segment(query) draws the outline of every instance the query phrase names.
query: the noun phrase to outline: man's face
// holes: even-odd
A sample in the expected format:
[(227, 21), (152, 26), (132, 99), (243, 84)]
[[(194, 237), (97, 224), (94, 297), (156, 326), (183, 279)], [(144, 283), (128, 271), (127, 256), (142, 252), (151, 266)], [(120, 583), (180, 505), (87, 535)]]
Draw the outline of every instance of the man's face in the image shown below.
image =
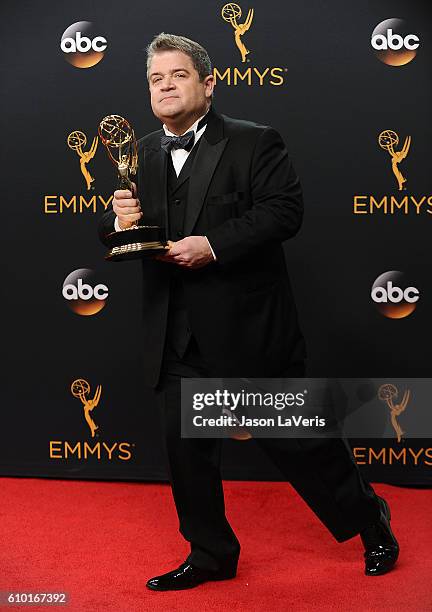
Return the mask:
[(213, 89), (213, 76), (209, 75), (203, 81), (199, 80), (198, 73), (194, 67), (191, 58), (183, 52), (174, 50), (167, 50), (156, 53), (153, 57), (149, 71), (149, 86), (151, 97), (151, 105), (154, 113), (163, 123), (167, 120), (175, 121), (194, 116), (207, 108)]

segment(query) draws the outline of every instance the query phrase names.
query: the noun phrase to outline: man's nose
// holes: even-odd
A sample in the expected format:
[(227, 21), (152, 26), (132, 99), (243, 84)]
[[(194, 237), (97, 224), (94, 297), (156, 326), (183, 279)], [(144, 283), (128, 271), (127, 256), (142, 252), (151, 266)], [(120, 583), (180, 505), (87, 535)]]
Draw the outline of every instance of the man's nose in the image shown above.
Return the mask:
[(175, 83), (171, 76), (167, 76), (165, 77), (164, 77), (161, 83), (161, 90), (164, 91), (170, 90), (175, 88)]

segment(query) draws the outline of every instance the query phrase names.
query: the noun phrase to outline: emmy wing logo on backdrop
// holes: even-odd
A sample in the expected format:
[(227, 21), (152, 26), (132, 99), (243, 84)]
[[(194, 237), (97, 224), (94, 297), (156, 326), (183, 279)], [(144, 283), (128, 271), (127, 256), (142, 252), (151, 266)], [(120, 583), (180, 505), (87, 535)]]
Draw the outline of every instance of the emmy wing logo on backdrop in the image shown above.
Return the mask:
[(394, 403), (398, 396), (398, 390), (396, 386), (392, 384), (385, 384), (380, 387), (378, 391), (378, 398), (382, 401), (386, 403), (390, 410), (390, 415), (391, 423), (396, 433), (397, 440), (400, 444), (404, 432), (397, 420), (397, 417), (403, 412), (404, 412), (408, 404), (410, 397), (410, 390), (405, 390), (401, 403)]
[[(243, 13), (240, 5), (235, 3), (226, 3), (221, 9), (220, 16), (223, 21), (230, 26), (232, 41), (233, 39), (232, 49), (237, 51), (237, 56), (241, 63), (241, 67), (234, 66), (229, 66), (225, 68), (213, 67), (213, 73), (216, 85), (219, 81), (229, 86), (245, 85), (249, 86), (262, 85), (280, 86), (284, 84), (284, 75), (288, 68), (276, 67), (259, 67), (256, 65), (251, 65), (250, 57), (251, 51), (246, 45), (245, 39), (247, 38), (253, 22), (255, 28), (254, 12), (254, 8), (248, 8), (246, 15), (243, 21), (242, 17)], [(225, 27), (226, 32), (229, 33), (228, 27)]]
[(390, 154), (391, 160), (391, 167), (394, 175), (397, 181), (399, 191), (405, 189), (404, 184), (406, 180), (399, 169), (398, 165), (407, 157), (411, 142), (411, 137), (407, 135), (403, 147), (399, 151), (395, 151), (393, 148), (399, 144), (399, 137), (397, 133), (391, 130), (385, 130), (378, 136), (378, 142), (381, 148), (385, 150)]
[(76, 152), (79, 158), (81, 172), (84, 178), (86, 184), (87, 190), (94, 189), (93, 183), (94, 179), (87, 168), (87, 164), (92, 160), (96, 152), (98, 144), (98, 136), (94, 137), (92, 144), (89, 150), (83, 152), (83, 148), (87, 143), (87, 136), (82, 132), (77, 130), (69, 134), (67, 138), (67, 143), (70, 149)]
[(80, 400), (81, 410), (74, 410), (78, 416), (81, 412), (81, 422), (87, 433), (89, 440), (49, 440), (49, 458), (55, 460), (77, 460), (84, 461), (88, 460), (99, 461), (128, 461), (132, 459), (135, 443), (112, 441), (100, 441), (99, 426), (99, 417), (96, 424), (94, 411), (100, 414), (102, 390), (102, 385), (96, 385), (94, 395), (91, 391), (91, 384), (85, 378), (75, 378), (71, 384), (69, 389), (75, 409), (77, 408), (77, 400)]
[[(75, 177), (75, 183), (78, 189), (81, 188), (85, 193), (65, 194), (49, 194), (44, 196), (43, 210), (44, 214), (61, 214), (65, 213), (78, 214), (88, 213), (99, 214), (105, 211), (113, 198), (113, 195), (105, 196), (95, 193), (94, 187), (95, 179), (88, 167), (94, 160), (98, 147), (99, 140), (97, 135), (93, 138), (91, 146), (86, 149), (87, 141), (87, 135), (81, 130), (72, 130), (65, 139), (68, 152), (69, 163), (73, 164), (74, 173), (71, 166), (71, 176)], [(74, 151), (76, 155), (72, 156), (70, 150)], [(77, 163), (77, 156), (79, 160), (79, 166)]]
[[(393, 214), (408, 215), (432, 214), (432, 195), (415, 195), (407, 192), (407, 172), (404, 167), (412, 149), (412, 139), (410, 135), (406, 135), (401, 147), (399, 134), (391, 129), (385, 129), (376, 135), (376, 151), (380, 153), (383, 182), (394, 189), (394, 193), (353, 195), (353, 213), (357, 215), (372, 214), (395, 215)], [(387, 152), (388, 156), (383, 155), (382, 150)], [(378, 158), (375, 163), (380, 163)]]
[(403, 272), (397, 271), (389, 271), (380, 275), (375, 281), (372, 287), (371, 293), (371, 297), (378, 311), (387, 318), (396, 319), (401, 319), (406, 317), (413, 313), (416, 308), (420, 295), (419, 290), (415, 287), (409, 286), (404, 289), (400, 288), (406, 285)]
[[(353, 447), (353, 454), (358, 465), (370, 465), (378, 463), (391, 469), (392, 465), (396, 464), (410, 467), (427, 466), (432, 466), (432, 448), (405, 444), (409, 440), (404, 437), (405, 432), (402, 428), (400, 421), (406, 413), (411, 415), (411, 407), (412, 393), (410, 389), (406, 388), (401, 398), (397, 385), (387, 382), (379, 385), (373, 405), (376, 409), (375, 402), (384, 403), (389, 412), (390, 422), (395, 434), (391, 444), (385, 446)], [(415, 407), (420, 409), (415, 412), (416, 419), (423, 419), (419, 422), (424, 424), (425, 438), (428, 437), (428, 427), (431, 418), (424, 419), (424, 415), (429, 411), (430, 379), (426, 379), (421, 382), (416, 390), (417, 402), (421, 402)], [(412, 437), (418, 437), (419, 429), (417, 425), (417, 434)], [(415, 424), (411, 420), (412, 428), (416, 428)]]
[(95, 438), (95, 433), (99, 428), (94, 421), (91, 415), (92, 411), (98, 406), (101, 395), (102, 389), (101, 385), (98, 385), (95, 394), (93, 398), (89, 398), (90, 392), (90, 385), (85, 379), (76, 379), (71, 386), (71, 392), (74, 397), (80, 399), (83, 405), (84, 411), (84, 417), (90, 429), (92, 438)]
[(222, 18), (234, 28), (234, 33), (235, 43), (241, 53), (242, 62), (246, 62), (246, 57), (250, 52), (242, 41), (242, 37), (249, 29), (252, 23), (254, 11), (253, 9), (249, 9), (246, 19), (243, 23), (239, 24), (237, 20), (241, 18), (242, 14), (239, 4), (229, 3), (222, 8)]

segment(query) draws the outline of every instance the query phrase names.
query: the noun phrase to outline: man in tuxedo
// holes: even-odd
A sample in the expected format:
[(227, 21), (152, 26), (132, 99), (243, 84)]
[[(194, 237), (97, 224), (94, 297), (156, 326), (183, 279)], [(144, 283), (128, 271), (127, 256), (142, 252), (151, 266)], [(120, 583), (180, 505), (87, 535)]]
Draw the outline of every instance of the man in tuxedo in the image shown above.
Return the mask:
[[(144, 333), (141, 344), (147, 349), (142, 380), (163, 396), (163, 424), (170, 480), (182, 536), (191, 543), (191, 551), (185, 562), (175, 569), (149, 580), (146, 586), (155, 590), (188, 589), (208, 580), (221, 580), (235, 577), (241, 547), (226, 518), (220, 470), (221, 439), (182, 439), (180, 433), (180, 382), (182, 377), (303, 377), (305, 350), (281, 243), (297, 234), (302, 221), (303, 209), (301, 187), (280, 134), (270, 127), (217, 114), (212, 105), (214, 81), (209, 56), (201, 45), (184, 37), (161, 33), (149, 44), (147, 68), (152, 110), (163, 126), (139, 141), (139, 168), (133, 192), (117, 189), (111, 205), (101, 219), (99, 231), (102, 242), (110, 232), (128, 228), (135, 223), (166, 226), (170, 249), (166, 254), (142, 261)], [(389, 507), (361, 477), (346, 440), (285, 440), (285, 446), (268, 439), (259, 441), (299, 493), (339, 543), (360, 533), (365, 547), (366, 574), (373, 575), (389, 572), (398, 555), (398, 546), (389, 526)]]

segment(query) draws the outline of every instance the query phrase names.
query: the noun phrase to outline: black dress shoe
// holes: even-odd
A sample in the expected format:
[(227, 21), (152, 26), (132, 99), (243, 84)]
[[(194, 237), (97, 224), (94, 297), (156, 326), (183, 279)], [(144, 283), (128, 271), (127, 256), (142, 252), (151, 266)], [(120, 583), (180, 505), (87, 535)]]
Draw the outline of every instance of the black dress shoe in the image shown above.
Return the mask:
[(157, 577), (152, 578), (147, 582), (146, 586), (151, 589), (161, 591), (190, 589), (197, 586), (205, 581), (230, 579), (235, 577), (236, 573), (232, 571), (214, 571), (202, 569), (184, 561), (177, 569)]
[(381, 508), (381, 513), (380, 520), (376, 523), (362, 531), (360, 534), (365, 550), (365, 575), (381, 575), (386, 573), (392, 569), (395, 564), (399, 554), (399, 545), (391, 529), (390, 524), (391, 515), (389, 506), (383, 498), (378, 497)]

